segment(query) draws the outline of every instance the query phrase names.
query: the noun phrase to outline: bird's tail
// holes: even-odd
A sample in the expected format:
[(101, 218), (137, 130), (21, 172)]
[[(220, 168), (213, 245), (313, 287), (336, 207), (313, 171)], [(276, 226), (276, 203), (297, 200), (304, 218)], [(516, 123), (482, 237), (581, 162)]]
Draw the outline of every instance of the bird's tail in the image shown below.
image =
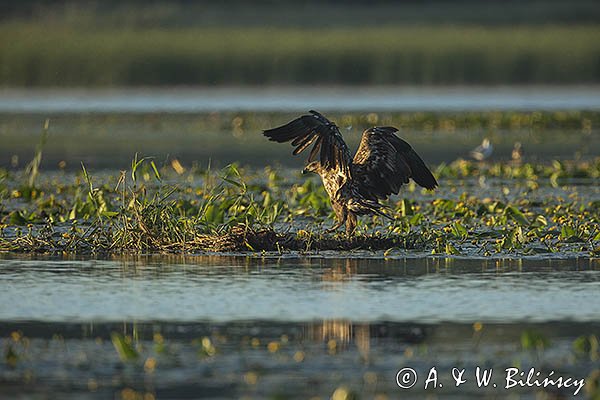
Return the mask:
[(375, 214), (392, 220), (394, 218), (384, 213), (382, 210), (389, 210), (389, 207), (379, 203), (379, 202), (367, 199), (361, 196), (360, 198), (352, 199), (348, 202), (348, 208), (353, 212), (360, 215), (367, 214)]

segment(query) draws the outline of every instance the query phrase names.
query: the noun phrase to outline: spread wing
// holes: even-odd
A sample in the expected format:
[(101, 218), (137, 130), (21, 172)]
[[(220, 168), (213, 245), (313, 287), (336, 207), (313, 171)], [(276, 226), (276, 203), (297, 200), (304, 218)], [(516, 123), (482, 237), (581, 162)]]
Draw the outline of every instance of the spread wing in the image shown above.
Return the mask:
[(431, 172), (420, 157), (409, 144), (394, 134), (399, 130), (393, 127), (374, 127), (364, 131), (359, 147), (353, 161), (352, 170), (352, 175), (359, 188), (359, 192), (366, 198), (374, 200), (387, 198), (391, 194), (397, 194), (401, 186), (406, 183), (412, 178), (417, 184), (428, 189), (434, 189), (438, 184)]
[(349, 177), (350, 171), (350, 162), (351, 158), (349, 150), (343, 139), (338, 127), (318, 112), (311, 110), (309, 115), (304, 115), (282, 126), (272, 129), (264, 130), (263, 133), (269, 140), (281, 143), (290, 141), (295, 148), (292, 154), (296, 155), (313, 145), (307, 162), (318, 161), (324, 168), (329, 169), (343, 170)]

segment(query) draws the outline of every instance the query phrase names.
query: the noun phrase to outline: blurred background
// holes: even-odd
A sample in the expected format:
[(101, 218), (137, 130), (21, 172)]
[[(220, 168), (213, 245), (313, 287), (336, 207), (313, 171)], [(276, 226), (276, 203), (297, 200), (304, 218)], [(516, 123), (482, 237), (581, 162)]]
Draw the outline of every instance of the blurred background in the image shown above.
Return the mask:
[(595, 0), (508, 0), (343, 1), (241, 0), (207, 1), (140, 1), (4, 0), (1, 6), (0, 82), (7, 87), (61, 86), (95, 86), (311, 84), (515, 84), (594, 83), (600, 81), (600, 5)]
[[(161, 158), (178, 157), (188, 163), (205, 163), (212, 157), (224, 163), (234, 161), (253, 163), (271, 155), (275, 161), (288, 163), (289, 153), (265, 146), (259, 132), (312, 107), (331, 112), (349, 128), (348, 141), (355, 144), (361, 129), (369, 124), (404, 123), (406, 139), (429, 147), (421, 151), (438, 163), (464, 155), (484, 137), (492, 137), (498, 157), (509, 154), (515, 140), (534, 143), (542, 156), (576, 156), (599, 149), (586, 146), (595, 128), (596, 112), (600, 107), (600, 3), (593, 0), (541, 0), (312, 1), (270, 0), (252, 1), (135, 1), (3, 0), (0, 7), (0, 167), (16, 167), (33, 149), (45, 119), (50, 118), (50, 135), (44, 162), (49, 168), (86, 161), (97, 167), (120, 167), (121, 158), (130, 159), (135, 150)], [(534, 135), (543, 127), (568, 136), (547, 140)], [(554, 142), (556, 151), (540, 150)], [(477, 113), (466, 118), (464, 112)]]

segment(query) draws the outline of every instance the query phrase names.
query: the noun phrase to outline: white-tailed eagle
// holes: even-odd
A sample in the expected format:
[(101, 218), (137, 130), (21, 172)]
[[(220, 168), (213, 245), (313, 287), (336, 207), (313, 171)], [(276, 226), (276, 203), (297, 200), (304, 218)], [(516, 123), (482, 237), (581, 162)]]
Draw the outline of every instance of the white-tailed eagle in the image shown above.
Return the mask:
[(309, 115), (304, 115), (280, 127), (264, 130), (263, 133), (269, 140), (281, 143), (290, 141), (295, 148), (292, 154), (296, 155), (313, 145), (304, 172), (314, 172), (321, 176), (325, 188), (331, 200), (332, 206), (338, 221), (329, 231), (334, 231), (346, 223), (346, 232), (350, 235), (356, 230), (357, 215), (372, 214), (384, 215), (380, 209), (384, 206), (377, 201), (387, 199), (389, 195), (398, 193), (402, 185), (408, 183), (410, 177), (419, 185), (431, 190), (438, 186), (436, 179), (420, 157), (409, 144), (394, 134), (399, 130), (393, 127), (373, 127), (364, 131), (359, 147), (353, 159), (338, 127), (318, 112), (311, 110)]

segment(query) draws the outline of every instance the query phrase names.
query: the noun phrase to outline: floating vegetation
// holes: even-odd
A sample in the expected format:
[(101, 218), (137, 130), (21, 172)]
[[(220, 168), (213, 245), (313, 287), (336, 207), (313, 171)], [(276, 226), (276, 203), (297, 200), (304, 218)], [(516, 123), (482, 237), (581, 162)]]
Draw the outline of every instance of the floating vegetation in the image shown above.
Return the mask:
[[(414, 368), (419, 378), (427, 376), (434, 355), (440, 381), (453, 382), (451, 372), (457, 364), (470, 378), (481, 365), (499, 377), (508, 366), (528, 372), (531, 365), (539, 366), (539, 381), (551, 374), (585, 380), (584, 391), (591, 400), (598, 397), (600, 372), (596, 360), (583, 358), (570, 344), (578, 336), (587, 337), (598, 327), (598, 323), (574, 322), (526, 324), (492, 323), (485, 324), (485, 335), (472, 335), (469, 324), (453, 323), (426, 324), (389, 322), (359, 323), (343, 320), (296, 322), (166, 323), (155, 322), (111, 323), (54, 323), (42, 325), (38, 322), (20, 322), (18, 326), (28, 336), (16, 341), (5, 331), (0, 338), (3, 347), (11, 350), (15, 361), (0, 363), (0, 373), (8, 395), (24, 393), (32, 397), (46, 393), (68, 393), (78, 398), (161, 398), (171, 393), (195, 396), (201, 387), (204, 393), (213, 388), (228, 399), (254, 395), (260, 398), (330, 398), (335, 399), (394, 398), (399, 389), (393, 377), (399, 361)], [(437, 392), (459, 398), (479, 398), (482, 390), (491, 395), (504, 392), (504, 387), (483, 389), (471, 381), (458, 388), (453, 384), (440, 386)], [(574, 388), (516, 386), (512, 391), (523, 398), (534, 394), (548, 397), (557, 393), (572, 396)], [(537, 339), (532, 348), (520, 349), (523, 338), (540, 331), (544, 332), (544, 346), (538, 346)], [(423, 399), (428, 394), (422, 385), (417, 385), (410, 391)], [(169, 351), (157, 351), (155, 345), (157, 335)], [(323, 373), (324, 368), (336, 368), (337, 374)], [(17, 324), (8, 322), (6, 330)]]
[(441, 184), (441, 189), (434, 193), (417, 190), (413, 183), (403, 188), (402, 197), (388, 203), (394, 220), (390, 223), (377, 216), (363, 219), (359, 224), (357, 236), (348, 237), (343, 234), (328, 235), (323, 232), (332, 222), (332, 213), (326, 193), (316, 179), (301, 179), (291, 171), (268, 168), (258, 171), (232, 165), (217, 171), (194, 168), (176, 171), (172, 164), (160, 168), (150, 159), (135, 156), (128, 171), (96, 177), (83, 165), (79, 174), (42, 174), (32, 181), (27, 174), (6, 172), (0, 173), (0, 251), (56, 253), (107, 254), (230, 252), (310, 252), (328, 250), (359, 250), (382, 251), (384, 256), (410, 251), (419, 254), (439, 254), (460, 256), (547, 255), (598, 256), (600, 252), (600, 196), (594, 183), (600, 176), (600, 159), (584, 161), (555, 161), (547, 164), (479, 163), (463, 160), (437, 166), (436, 172)]
[(132, 339), (128, 336), (124, 336), (118, 333), (114, 332), (111, 335), (111, 339), (114, 346), (118, 354), (121, 361), (129, 361), (137, 359), (139, 356), (138, 352), (132, 344)]

